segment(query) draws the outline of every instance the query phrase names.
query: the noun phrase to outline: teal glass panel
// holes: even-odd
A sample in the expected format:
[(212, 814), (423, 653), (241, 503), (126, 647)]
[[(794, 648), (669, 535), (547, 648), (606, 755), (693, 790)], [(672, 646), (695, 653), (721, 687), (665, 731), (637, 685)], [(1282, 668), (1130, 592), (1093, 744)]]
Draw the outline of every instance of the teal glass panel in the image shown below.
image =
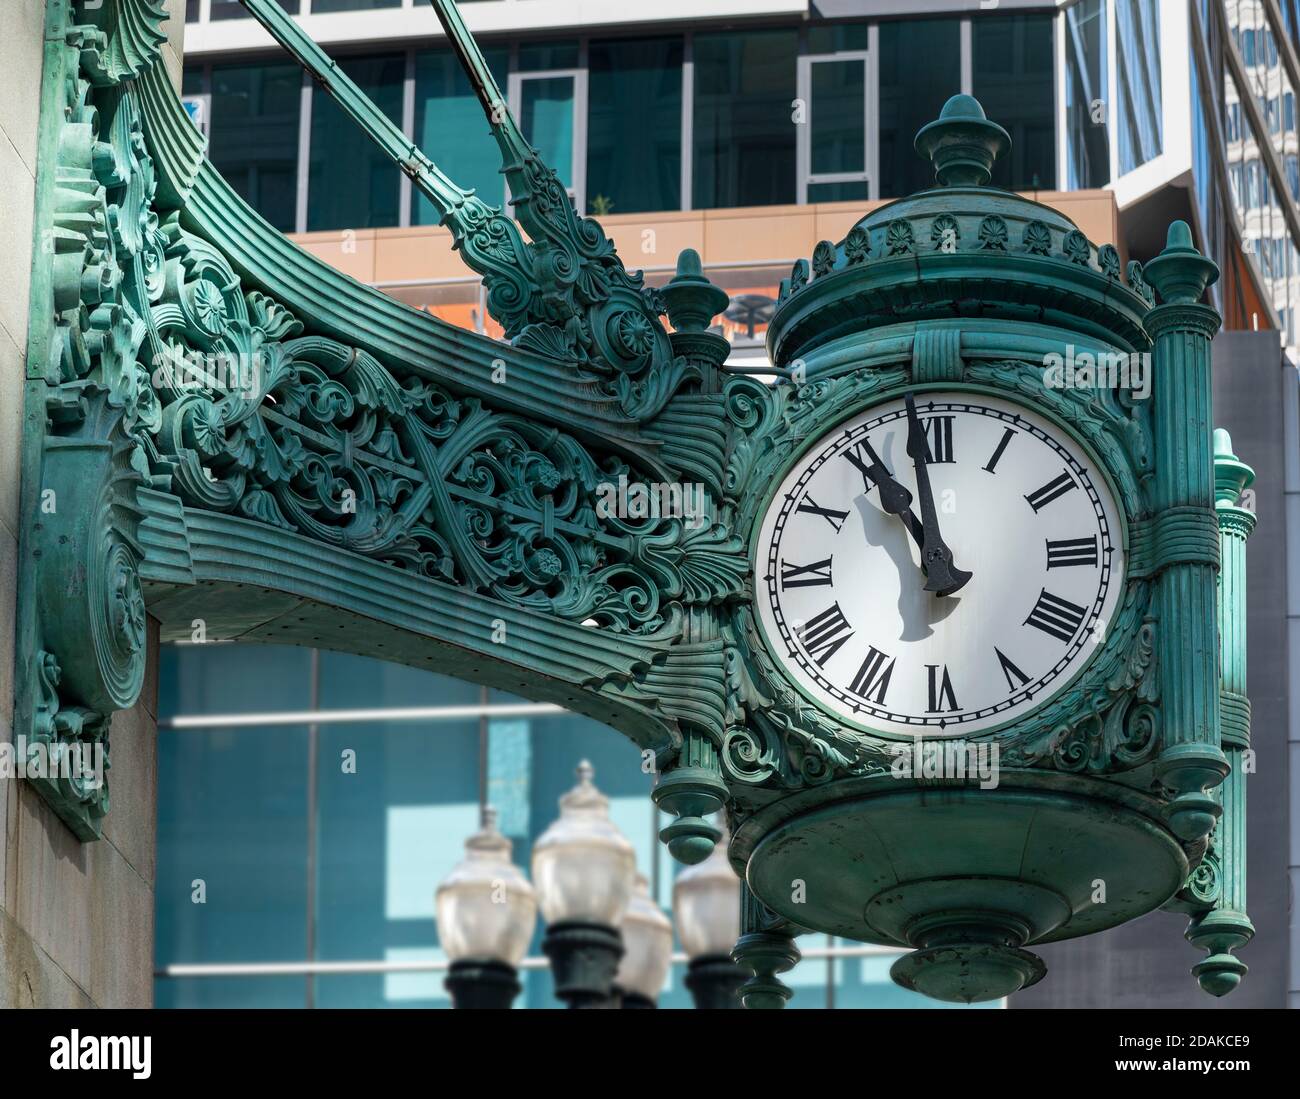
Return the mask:
[(575, 110), (575, 78), (571, 76), (525, 78), (521, 86), (519, 123), (526, 139), (541, 155), (544, 161), (556, 171), (565, 187), (574, 187), (573, 166)]
[[(166, 730), (160, 733), (158, 751), (158, 829), (155, 940), (156, 963), (233, 963), (297, 961), (306, 958), (307, 732), (303, 726)], [(163, 978), (156, 981), (157, 1005), (180, 1007), (305, 1006), (304, 982), (294, 978), (195, 979), (179, 982)], [(164, 647), (161, 674), (170, 677), (172, 647)], [(228, 682), (225, 691), (237, 693)]]
[(795, 30), (777, 29), (697, 35), (694, 40), (695, 87), (693, 159), (693, 201), (696, 209), (793, 203), (795, 199), (796, 132), (793, 102), (796, 96), (798, 35)]
[(865, 171), (865, 62), (861, 60), (815, 62), (811, 66), (811, 171), (815, 175)]
[[(453, 54), (447, 50), (417, 52), (415, 60), (415, 102), (414, 131), (416, 143), (460, 186), (474, 189), (483, 200), (495, 206), (504, 203), (505, 185), (500, 170), (500, 156), (483, 111), (463, 70)], [(507, 82), (509, 55), (507, 48), (489, 48), (484, 49), (484, 56), (499, 86), (504, 88)], [(412, 222), (419, 225), (438, 224), (438, 214), (427, 198), (417, 192), (413, 196)]]
[[(320, 726), (319, 739), (319, 782), (316, 958), (327, 961), (370, 959), (397, 961), (439, 958), (433, 896), (437, 886), (464, 856), (464, 841), (478, 829), (479, 722), (474, 720), (375, 722)], [(441, 975), (434, 973), (396, 975), (379, 973), (317, 983), (316, 1004), (321, 1007), (439, 1006), (446, 998)], [(391, 705), (389, 698), (375, 690), (352, 699), (353, 706)], [(444, 702), (434, 689), (425, 693), (424, 705), (438, 705)], [(425, 673), (431, 687), (437, 677)]]
[(217, 170), (252, 207), (277, 229), (288, 233), (295, 229), (302, 72), (295, 63), (215, 66), (212, 71), (208, 156)]
[(380, 9), (401, 7), (401, 0), (312, 0), (312, 14), (323, 14), (353, 11), (375, 10)]
[(579, 63), (579, 45), (573, 41), (561, 42), (526, 42), (519, 45), (517, 56), (518, 70), (522, 72), (569, 69), (577, 68)]
[(211, 643), (200, 645), (164, 645), (161, 650), (159, 685), (159, 714), (162, 719), (175, 714), (192, 715), (298, 711), (310, 708), (310, 650), (287, 646), (249, 645)]
[[(210, 20), (216, 21), (251, 17), (248, 11), (239, 0), (210, 0)], [(299, 0), (276, 0), (277, 4), (287, 13), (295, 15), (299, 13), (300, 7)], [(196, 21), (198, 4), (197, 0), (187, 0), (187, 21)], [(191, 5), (195, 10), (194, 15), (189, 14)], [(320, 10), (318, 5), (314, 10)]]
[(869, 183), (865, 180), (810, 184), (808, 190), (808, 199), (809, 203), (856, 201), (866, 201), (869, 197)]
[(812, 55), (826, 54), (847, 51), (862, 51), (868, 49), (869, 35), (869, 25), (865, 23), (845, 23), (847, 24), (815, 25), (808, 29), (808, 53)]
[[(357, 125), (351, 122), (327, 94), (314, 88), (312, 98), (311, 150), (309, 174), (308, 230), (357, 229), (398, 225), (399, 172)], [(390, 119), (400, 126), (405, 63), (403, 55), (340, 59), (339, 66)]]
[(623, 41), (592, 42), (589, 48), (589, 94), (587, 164), (587, 198), (590, 213), (652, 212), (681, 208), (681, 140), (683, 43), (679, 37)]
[(476, 685), (420, 669), (355, 655), (322, 650), (319, 654), (319, 706), (323, 710), (389, 707), (473, 706), (479, 704), (480, 688)]
[(920, 128), (937, 117), (947, 99), (960, 91), (960, 23), (954, 19), (883, 22), (879, 28), (879, 150), (880, 198), (899, 198), (935, 185), (932, 166), (916, 154), (912, 141)]
[(1053, 14), (985, 17), (972, 20), (973, 92), (989, 117), (1007, 129), (1012, 141), (1011, 154), (1001, 157), (994, 168), (993, 185), (1012, 190), (1050, 190), (1056, 187), (1056, 160), (1053, 55)]

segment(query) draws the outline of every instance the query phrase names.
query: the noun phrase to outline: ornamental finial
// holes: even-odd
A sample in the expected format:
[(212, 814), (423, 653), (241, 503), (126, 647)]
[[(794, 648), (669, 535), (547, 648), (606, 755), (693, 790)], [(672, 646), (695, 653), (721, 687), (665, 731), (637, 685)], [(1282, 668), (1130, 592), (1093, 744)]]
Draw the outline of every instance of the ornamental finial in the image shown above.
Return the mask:
[(1242, 494), (1255, 480), (1254, 470), (1235, 455), (1230, 434), (1225, 429), (1219, 428), (1213, 434), (1215, 486), (1216, 505), (1220, 507), (1235, 507)]
[(705, 332), (716, 316), (728, 307), (730, 299), (726, 292), (712, 283), (704, 274), (702, 261), (698, 251), (688, 248), (679, 253), (676, 276), (660, 289), (671, 324), (677, 332)]
[(1191, 304), (1199, 302), (1208, 287), (1219, 278), (1219, 269), (1213, 261), (1200, 253), (1194, 245), (1190, 225), (1184, 220), (1175, 220), (1169, 225), (1166, 249), (1145, 265), (1143, 273), (1147, 282), (1156, 288), (1165, 304)]
[(915, 147), (918, 153), (933, 163), (937, 180), (941, 186), (985, 186), (991, 180), (993, 163), (1011, 148), (1011, 140), (1004, 128), (988, 119), (980, 103), (972, 96), (959, 94), (951, 97), (942, 108), (939, 118), (923, 127), (915, 137)]

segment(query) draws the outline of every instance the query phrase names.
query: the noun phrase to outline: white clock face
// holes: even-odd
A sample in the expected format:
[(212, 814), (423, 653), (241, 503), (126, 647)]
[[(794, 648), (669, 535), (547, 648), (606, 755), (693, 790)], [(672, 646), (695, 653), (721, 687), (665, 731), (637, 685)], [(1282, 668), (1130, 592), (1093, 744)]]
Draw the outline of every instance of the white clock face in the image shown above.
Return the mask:
[[(1124, 556), (1119, 510), (1099, 470), (1070, 437), (1047, 420), (1011, 402), (973, 392), (924, 392), (914, 396), (933, 505), (930, 524), (914, 460), (908, 454), (909, 418), (903, 399), (874, 407), (837, 428), (806, 453), (781, 484), (760, 527), (755, 563), (757, 612), (771, 650), (803, 691), (846, 722), (894, 734), (961, 736), (1004, 724), (1037, 708), (1065, 687), (1093, 656), (1115, 612), (1124, 583)], [(944, 596), (924, 588), (942, 585), (942, 561), (922, 571), (922, 545), (932, 557), (937, 537), (951, 552), (954, 575), (971, 574), (958, 590)]]

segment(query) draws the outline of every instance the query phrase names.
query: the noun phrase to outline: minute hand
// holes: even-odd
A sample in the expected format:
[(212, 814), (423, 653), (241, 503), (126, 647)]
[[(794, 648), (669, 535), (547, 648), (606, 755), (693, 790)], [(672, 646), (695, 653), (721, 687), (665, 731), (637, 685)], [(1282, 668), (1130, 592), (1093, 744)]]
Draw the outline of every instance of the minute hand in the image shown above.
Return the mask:
[(971, 579), (972, 574), (955, 567), (952, 553), (944, 541), (940, 532), (928, 472), (928, 450), (924, 430), (917, 415), (913, 395), (907, 392), (905, 400), (909, 426), (907, 451), (914, 464), (923, 531), (922, 560), (927, 576), (926, 590), (943, 597), (955, 593)]

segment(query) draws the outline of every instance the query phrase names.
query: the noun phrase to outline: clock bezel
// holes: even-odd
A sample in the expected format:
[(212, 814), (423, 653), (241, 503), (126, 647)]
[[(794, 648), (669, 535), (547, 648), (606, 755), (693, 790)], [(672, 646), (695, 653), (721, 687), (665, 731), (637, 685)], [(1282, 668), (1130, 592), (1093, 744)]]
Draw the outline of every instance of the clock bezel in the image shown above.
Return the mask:
[(1133, 584), (1131, 529), (1128, 498), (1118, 485), (1108, 465), (1067, 420), (1043, 404), (1027, 400), (1020, 394), (977, 382), (937, 380), (918, 383), (905, 380), (848, 403), (832, 417), (823, 415), (817, 428), (807, 434), (770, 476), (753, 514), (748, 537), (748, 563), (754, 579), (751, 608), (753, 631), (784, 682), (826, 719), (847, 730), (886, 743), (907, 743), (927, 739), (955, 742), (1010, 737), (1036, 722), (1044, 711), (1075, 689), (1114, 645), (1130, 645), (1133, 639), (1117, 628), (1109, 629), (1103, 643), (1094, 646), (1091, 655), (1063, 682), (1027, 711), (1001, 722), (975, 730), (946, 731), (938, 728), (920, 727), (914, 732), (889, 731), (847, 716), (828, 707), (787, 670), (788, 659), (770, 637), (758, 608), (760, 568), (758, 560), (762, 528), (787, 477), (802, 460), (848, 423), (873, 409), (899, 400), (904, 393), (966, 393), (998, 399), (1042, 418), (1065, 436), (1091, 464), (1110, 496), (1119, 525), (1114, 543), (1123, 555), (1123, 566), (1111, 582), (1118, 592), (1113, 617), (1118, 620), (1130, 598)]

